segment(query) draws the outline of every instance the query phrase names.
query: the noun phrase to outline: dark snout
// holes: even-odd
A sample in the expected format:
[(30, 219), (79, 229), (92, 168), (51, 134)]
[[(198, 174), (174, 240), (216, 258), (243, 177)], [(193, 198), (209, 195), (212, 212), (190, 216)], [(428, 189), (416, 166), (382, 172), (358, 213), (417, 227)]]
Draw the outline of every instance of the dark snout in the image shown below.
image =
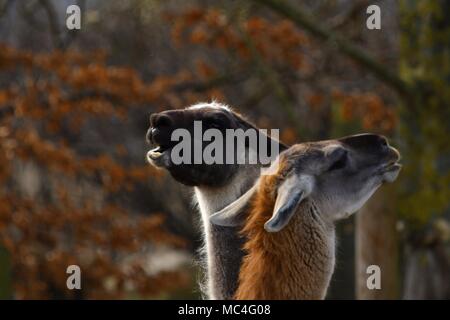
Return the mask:
[(171, 134), (175, 128), (176, 119), (174, 114), (167, 112), (155, 113), (150, 116), (150, 127), (146, 135), (146, 139), (148, 143), (158, 145), (164, 145), (169, 144)]
[(359, 134), (355, 135), (349, 136), (339, 139), (340, 142), (354, 150), (380, 157), (388, 160), (397, 161), (399, 160), (400, 156), (398, 151), (389, 145), (388, 141), (385, 136), (374, 134)]

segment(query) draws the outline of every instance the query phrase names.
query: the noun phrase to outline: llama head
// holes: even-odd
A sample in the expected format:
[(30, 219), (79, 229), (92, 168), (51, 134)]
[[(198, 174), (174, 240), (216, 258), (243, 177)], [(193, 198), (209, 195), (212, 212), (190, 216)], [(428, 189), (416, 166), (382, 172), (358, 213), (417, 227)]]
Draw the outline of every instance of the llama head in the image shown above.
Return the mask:
[[(225, 162), (209, 164), (204, 163), (196, 164), (193, 158), (195, 153), (199, 154), (199, 150), (192, 149), (191, 155), (192, 159), (189, 163), (182, 163), (176, 164), (172, 158), (172, 150), (178, 142), (173, 140), (172, 135), (176, 129), (185, 129), (189, 134), (192, 148), (195, 144), (195, 123), (201, 122), (202, 131), (213, 128), (219, 130), (224, 137), (227, 129), (241, 130), (256, 129), (253, 125), (244, 119), (243, 117), (226, 106), (215, 102), (210, 103), (203, 103), (192, 106), (185, 109), (173, 110), (169, 110), (158, 113), (152, 114), (150, 118), (150, 128), (147, 133), (147, 141), (156, 147), (147, 153), (147, 159), (149, 163), (157, 167), (167, 170), (177, 181), (190, 186), (196, 186), (217, 187), (222, 186), (229, 182), (232, 177), (236, 175), (239, 170), (239, 164), (235, 161), (229, 164)], [(200, 147), (202, 152), (209, 143), (202, 140)], [(223, 150), (227, 151), (227, 147), (224, 140)], [(238, 152), (234, 152), (236, 158), (239, 156)], [(280, 144), (282, 150), (284, 146)], [(224, 153), (223, 158), (227, 157)]]
[[(259, 186), (267, 190), (266, 195), (273, 198), (274, 205), (272, 217), (265, 224), (265, 229), (270, 232), (276, 232), (285, 227), (294, 214), (298, 212), (297, 208), (306, 200), (313, 202), (323, 218), (332, 221), (344, 218), (359, 210), (377, 189), (381, 185), (385, 182), (391, 182), (395, 180), (401, 167), (397, 162), (399, 158), (399, 152), (390, 146), (384, 137), (372, 134), (361, 134), (345, 137), (340, 139), (298, 144), (291, 147), (279, 156), (279, 170), (272, 178), (268, 176), (260, 179)], [(240, 198), (234, 203), (211, 217), (211, 221), (216, 224), (232, 226), (242, 221), (242, 217), (237, 220), (238, 212), (233, 208), (244, 207), (242, 201), (240, 206), (235, 204), (240, 202)], [(255, 188), (249, 192), (255, 192)]]

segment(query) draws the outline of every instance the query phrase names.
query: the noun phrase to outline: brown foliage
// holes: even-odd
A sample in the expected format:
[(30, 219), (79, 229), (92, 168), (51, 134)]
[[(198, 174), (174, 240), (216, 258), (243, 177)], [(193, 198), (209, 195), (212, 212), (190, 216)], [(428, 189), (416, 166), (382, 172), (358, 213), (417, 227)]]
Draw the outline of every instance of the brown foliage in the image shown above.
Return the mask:
[(194, 8), (179, 14), (169, 14), (168, 18), (175, 23), (172, 29), (172, 38), (175, 44), (180, 46), (187, 42), (197, 45), (204, 45), (208, 47), (224, 50), (229, 53), (237, 53), (240, 58), (247, 61), (251, 56), (248, 42), (252, 41), (259, 54), (268, 62), (281, 66), (289, 66), (297, 69), (302, 68), (305, 61), (305, 57), (302, 51), (309, 44), (306, 36), (300, 31), (288, 20), (282, 20), (274, 22), (258, 16), (253, 16), (238, 24), (231, 20), (222, 12), (216, 9), (206, 9)]
[(396, 126), (397, 122), (397, 117), (392, 107), (386, 106), (380, 97), (372, 93), (358, 93), (348, 94), (340, 92), (334, 92), (333, 96), (336, 101), (340, 103), (340, 111), (342, 119), (345, 121), (360, 120), (363, 129), (371, 131), (376, 131), (387, 134), (392, 133)]
[[(118, 162), (119, 157), (102, 153), (88, 157), (81, 154), (65, 140), (66, 132), (79, 133), (88, 118), (96, 117), (126, 119), (128, 109), (132, 106), (156, 101), (162, 98), (166, 89), (179, 81), (179, 75), (161, 77), (148, 84), (143, 82), (133, 69), (106, 66), (102, 53), (84, 54), (71, 51), (33, 54), (0, 45), (0, 70), (12, 73), (17, 81), (11, 81), (8, 86), (0, 90), (1, 130), (0, 158), (2, 165), (0, 172), (0, 242), (12, 255), (14, 295), (19, 298), (123, 298), (132, 293), (144, 296), (156, 296), (171, 289), (177, 289), (189, 283), (189, 274), (176, 271), (149, 275), (143, 266), (147, 263), (143, 249), (149, 250), (158, 245), (185, 247), (185, 241), (165, 231), (162, 214), (143, 215), (133, 214), (113, 202), (97, 201), (92, 197), (75, 194), (73, 190), (84, 189), (80, 181), (87, 181), (92, 188), (104, 198), (117, 192), (131, 191), (135, 184), (159, 178), (160, 173), (145, 165), (126, 166)], [(18, 166), (31, 162), (44, 172), (51, 185), (51, 199), (27, 196), (15, 183)], [(66, 286), (66, 267), (72, 264), (79, 265), (82, 271), (82, 291), (69, 291)], [(127, 154), (123, 146), (110, 151)]]

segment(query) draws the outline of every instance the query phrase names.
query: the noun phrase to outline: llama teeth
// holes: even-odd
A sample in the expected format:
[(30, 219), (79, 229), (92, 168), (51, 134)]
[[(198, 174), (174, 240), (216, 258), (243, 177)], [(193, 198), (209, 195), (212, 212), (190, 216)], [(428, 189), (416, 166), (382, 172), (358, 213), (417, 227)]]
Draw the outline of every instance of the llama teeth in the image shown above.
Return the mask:
[(161, 156), (163, 154), (159, 152), (151, 152), (150, 156), (153, 158), (157, 158)]
[(149, 158), (154, 160), (160, 157), (163, 154), (160, 151), (160, 147), (157, 147), (157, 148), (150, 150), (147, 155)]

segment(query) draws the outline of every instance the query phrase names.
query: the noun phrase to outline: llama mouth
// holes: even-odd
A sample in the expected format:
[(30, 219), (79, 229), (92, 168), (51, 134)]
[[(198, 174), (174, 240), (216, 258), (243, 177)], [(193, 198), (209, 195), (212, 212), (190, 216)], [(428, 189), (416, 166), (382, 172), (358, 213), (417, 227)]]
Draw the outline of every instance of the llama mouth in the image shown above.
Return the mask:
[(391, 162), (384, 165), (383, 164), (382, 171), (385, 172), (394, 171), (399, 169), (403, 166), (396, 161), (395, 162)]
[(396, 161), (392, 161), (383, 165), (381, 168), (381, 174), (383, 178), (383, 182), (386, 182), (391, 183), (395, 181), (402, 167), (403, 166)]
[(170, 150), (170, 147), (165, 145), (160, 145), (151, 150), (147, 153), (147, 159), (149, 162), (157, 165), (158, 164), (157, 160), (163, 156), (166, 151)]

